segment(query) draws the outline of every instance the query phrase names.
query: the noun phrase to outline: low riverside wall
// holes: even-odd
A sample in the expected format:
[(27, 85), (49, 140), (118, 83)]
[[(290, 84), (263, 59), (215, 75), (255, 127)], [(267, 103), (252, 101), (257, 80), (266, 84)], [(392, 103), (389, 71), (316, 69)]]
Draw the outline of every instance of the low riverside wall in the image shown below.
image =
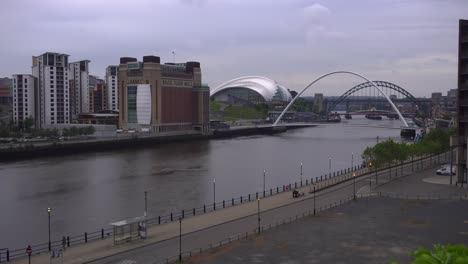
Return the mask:
[(6, 147), (0, 148), (0, 161), (9, 160), (15, 160), (46, 156), (54, 156), (87, 152), (106, 151), (110, 151), (129, 148), (135, 148), (148, 147), (159, 144), (197, 140), (207, 140), (215, 138), (228, 138), (232, 137), (265, 134), (272, 134), (284, 132), (288, 129), (285, 127), (246, 127), (227, 130), (215, 130), (210, 134), (202, 134), (198, 132), (190, 132), (183, 134), (168, 134), (150, 135), (136, 134), (126, 137), (119, 137), (95, 139), (91, 140), (69, 141), (59, 141), (39, 143), (25, 143), (10, 147)]
[(30, 144), (26, 143), (19, 147), (11, 148), (4, 148), (0, 149), (0, 160), (13, 160), (38, 157), (43, 156), (52, 156), (70, 154), (74, 154), (83, 152), (104, 151), (110, 151), (120, 149), (143, 147), (159, 144), (195, 140), (204, 140), (209, 139), (213, 136), (199, 133), (194, 133), (192, 134), (162, 135), (154, 136), (137, 136), (121, 138), (86, 140), (72, 142), (74, 141), (61, 141), (51, 142), (44, 144)]

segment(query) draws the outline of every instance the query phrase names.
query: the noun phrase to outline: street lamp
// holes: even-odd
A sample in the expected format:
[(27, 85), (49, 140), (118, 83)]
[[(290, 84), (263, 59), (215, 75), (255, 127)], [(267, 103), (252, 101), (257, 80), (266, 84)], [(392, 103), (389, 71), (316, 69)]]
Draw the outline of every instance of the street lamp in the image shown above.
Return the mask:
[(179, 217), (179, 263), (181, 263), (182, 259), (182, 219), (183, 218)]
[(48, 216), (48, 249), (50, 253), (51, 250), (51, 235), (50, 224), (51, 212), (51, 208), (49, 208), (51, 207), (47, 208)]
[(263, 175), (263, 194), (265, 197), (265, 187), (266, 189), (265, 183), (266, 179), (265, 181), (266, 177), (266, 171), (264, 168)]
[(147, 214), (147, 191), (144, 191), (144, 198), (145, 206), (144, 215), (146, 218)]
[(354, 171), (353, 176), (353, 199), (356, 200), (356, 195), (355, 182), (356, 174)]
[(262, 232), (261, 231), (261, 226), (260, 211), (260, 198), (257, 198), (257, 205), (258, 211), (257, 209), (258, 221), (258, 233)]
[(329, 177), (331, 174), (331, 162), (332, 158), (330, 156), (329, 158)]
[(303, 164), (301, 161), (300, 166), (300, 175), (301, 183), (302, 185), (303, 173)]
[(351, 168), (353, 168), (354, 164), (354, 152), (352, 152), (351, 163)]
[(314, 183), (313, 185), (313, 202), (314, 206), (313, 210), (313, 214), (316, 215), (316, 187)]
[(213, 208), (215, 211), (216, 197), (216, 182), (214, 178), (212, 182), (213, 182)]

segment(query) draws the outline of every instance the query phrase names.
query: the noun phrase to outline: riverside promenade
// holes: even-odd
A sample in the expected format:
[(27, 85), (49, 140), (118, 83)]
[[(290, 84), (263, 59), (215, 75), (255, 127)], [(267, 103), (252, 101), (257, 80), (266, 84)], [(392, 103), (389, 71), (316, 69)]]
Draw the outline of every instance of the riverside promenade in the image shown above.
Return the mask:
[[(305, 214), (313, 214), (314, 209), (319, 212), (333, 205), (340, 204), (353, 199), (359, 190), (368, 186), (382, 185), (406, 175), (410, 175), (415, 171), (422, 171), (427, 170), (447, 161), (448, 155), (444, 154), (438, 157), (429, 157), (413, 162), (408, 162), (404, 165), (378, 171), (358, 170), (354, 178), (352, 173), (348, 173), (314, 184), (298, 188), (299, 192), (305, 194), (299, 198), (293, 198), (290, 191), (281, 193), (260, 199), (260, 201), (245, 202), (241, 204), (188, 218), (182, 220), (182, 252), (191, 252), (197, 249), (201, 250), (211, 247), (221, 240), (231, 237), (238, 237), (243, 234), (255, 232), (260, 224), (262, 227), (275, 225), (300, 213)], [(144, 240), (138, 240), (114, 246), (112, 239), (105, 239), (70, 247), (65, 250), (62, 258), (51, 259), (48, 253), (33, 255), (30, 263), (119, 263), (123, 261), (132, 260), (126, 263), (155, 263), (162, 262), (166, 259), (170, 259), (179, 254), (179, 222), (175, 221), (165, 224), (151, 226), (148, 230), (148, 238)], [(25, 253), (25, 258), (12, 261), (12, 263), (29, 263)], [(310, 193), (315, 187), (316, 193)], [(260, 207), (260, 214), (257, 213)]]

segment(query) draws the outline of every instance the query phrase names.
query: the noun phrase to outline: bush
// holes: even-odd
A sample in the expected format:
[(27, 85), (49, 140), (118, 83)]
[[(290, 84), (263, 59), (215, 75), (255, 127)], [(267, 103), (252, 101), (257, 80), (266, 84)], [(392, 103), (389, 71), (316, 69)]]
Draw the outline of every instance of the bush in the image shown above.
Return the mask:
[[(439, 244), (435, 244), (432, 251), (425, 248), (420, 248), (410, 254), (414, 257), (413, 264), (464, 264), (468, 263), (468, 247), (460, 244), (456, 245), (451, 245), (443, 246)], [(397, 264), (397, 262), (390, 262), (390, 264)]]

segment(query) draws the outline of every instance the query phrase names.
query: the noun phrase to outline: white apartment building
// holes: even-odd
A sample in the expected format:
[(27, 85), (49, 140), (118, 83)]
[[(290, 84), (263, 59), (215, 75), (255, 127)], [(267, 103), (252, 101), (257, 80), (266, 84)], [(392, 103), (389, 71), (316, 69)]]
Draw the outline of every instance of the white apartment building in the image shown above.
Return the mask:
[(71, 120), (76, 120), (79, 114), (86, 112), (90, 112), (90, 100), (89, 96), (90, 92), (89, 75), (89, 60), (84, 60), (80, 61), (69, 63), (69, 76), (70, 98), (70, 114)]
[(106, 83), (107, 105), (107, 109), (115, 111), (119, 111), (118, 94), (118, 76), (119, 66), (111, 65), (107, 67), (106, 72), (106, 77), (105, 79)]
[(47, 52), (41, 55), (32, 57), (33, 63), (32, 70), (33, 76), (37, 78), (37, 86), (36, 103), (38, 104), (36, 107), (36, 128), (46, 128), (51, 125), (60, 124), (69, 124), (70, 122), (69, 82), (68, 77), (68, 59), (69, 55), (51, 52)]
[(37, 90), (37, 85), (35, 77), (29, 74), (14, 74), (13, 77), (13, 120), (15, 125), (21, 125), (26, 118), (30, 117), (36, 120), (36, 113), (35, 94)]

